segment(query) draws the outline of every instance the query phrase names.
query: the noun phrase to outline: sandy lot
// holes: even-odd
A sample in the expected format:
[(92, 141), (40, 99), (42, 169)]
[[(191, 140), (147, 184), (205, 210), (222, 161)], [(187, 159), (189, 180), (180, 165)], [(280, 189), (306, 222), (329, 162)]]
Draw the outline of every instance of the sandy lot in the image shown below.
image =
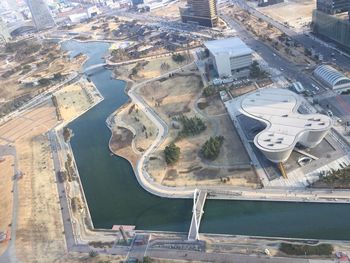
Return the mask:
[(23, 262), (48, 262), (65, 255), (65, 245), (59, 200), (53, 170), (53, 165), (50, 152), (49, 142), (46, 135), (32, 133), (30, 137), (23, 138), (15, 145), (20, 149), (19, 160), (21, 171), (25, 174), (19, 183), (19, 213), (16, 246), (17, 258)]
[(180, 20), (179, 6), (180, 7), (185, 7), (187, 3), (187, 1), (185, 0), (180, 0), (174, 4), (166, 6), (166, 7), (159, 8), (151, 11), (151, 15), (166, 18), (172, 20)]
[(61, 257), (65, 252), (63, 230), (56, 186), (48, 138), (45, 133), (57, 123), (56, 112), (50, 100), (41, 105), (8, 122), (0, 127), (0, 136), (14, 143), (17, 151), (19, 164), (19, 170), (24, 174), (22, 179), (18, 181), (19, 190), (18, 225), (17, 231), (16, 248), (17, 258), (22, 262), (52, 262), (54, 258)]
[[(0, 168), (1, 174), (0, 179), (1, 177), (0, 184), (0, 191), (2, 194), (0, 200), (1, 213), (0, 222), (0, 232), (6, 233), (8, 229), (9, 225), (12, 221), (12, 207), (13, 197), (12, 193), (13, 183), (12, 178), (14, 174), (14, 167), (13, 169), (14, 160), (13, 156), (0, 156)], [(7, 246), (7, 242), (2, 242), (0, 245), (0, 255), (3, 253)]]
[(262, 7), (257, 9), (276, 20), (283, 23), (287, 23), (291, 26), (297, 28), (295, 29), (300, 29), (310, 23), (312, 19), (312, 12), (316, 7), (316, 0), (288, 0), (290, 1), (275, 5), (267, 7)]

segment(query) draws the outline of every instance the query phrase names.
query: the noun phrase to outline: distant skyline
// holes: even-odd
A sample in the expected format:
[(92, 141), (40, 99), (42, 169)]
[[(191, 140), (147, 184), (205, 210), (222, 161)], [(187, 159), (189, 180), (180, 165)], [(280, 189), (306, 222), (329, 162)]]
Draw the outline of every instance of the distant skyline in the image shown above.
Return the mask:
[(27, 3), (31, 13), (33, 21), (38, 31), (39, 30), (49, 28), (55, 26), (55, 23), (48, 6), (45, 0), (27, 0)]

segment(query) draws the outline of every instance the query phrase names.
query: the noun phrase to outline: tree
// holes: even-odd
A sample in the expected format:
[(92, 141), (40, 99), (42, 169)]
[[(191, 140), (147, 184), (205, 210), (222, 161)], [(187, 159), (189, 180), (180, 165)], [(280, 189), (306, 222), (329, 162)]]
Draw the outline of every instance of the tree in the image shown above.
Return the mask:
[(180, 154), (180, 148), (175, 145), (176, 144), (172, 142), (172, 143), (165, 147), (164, 153), (166, 162), (168, 165), (172, 165), (176, 163), (178, 161)]
[(220, 149), (223, 143), (224, 139), (224, 137), (222, 136), (219, 136), (215, 137), (210, 137), (203, 145), (201, 149), (201, 154), (207, 159), (213, 160), (217, 158), (220, 152)]
[(203, 94), (205, 97), (209, 97), (215, 94), (216, 92), (215, 88), (211, 86), (208, 86), (203, 89)]
[(264, 78), (268, 76), (268, 73), (260, 68), (259, 63), (257, 61), (253, 61), (252, 65), (251, 66), (250, 73), (250, 77), (253, 78)]
[(91, 257), (96, 257), (98, 254), (98, 252), (93, 250), (90, 250), (89, 255)]
[(200, 133), (206, 129), (206, 126), (204, 122), (200, 118), (196, 116), (191, 118), (189, 118), (185, 116), (181, 116), (179, 119), (179, 120), (182, 124), (183, 128), (182, 129), (179, 133), (178, 136), (179, 138), (183, 137), (192, 136), (196, 135)]
[(173, 61), (175, 61), (177, 63), (181, 63), (185, 61), (185, 59), (186, 59), (184, 55), (178, 54), (173, 54), (172, 57)]

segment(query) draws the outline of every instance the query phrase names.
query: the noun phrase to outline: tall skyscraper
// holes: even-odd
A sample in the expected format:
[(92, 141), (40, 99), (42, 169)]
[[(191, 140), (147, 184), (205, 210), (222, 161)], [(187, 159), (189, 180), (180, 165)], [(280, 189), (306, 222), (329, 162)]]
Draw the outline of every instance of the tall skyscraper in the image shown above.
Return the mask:
[(40, 30), (53, 27), (55, 24), (54, 20), (48, 7), (45, 1), (43, 0), (27, 0), (27, 3), (31, 12), (33, 21), (38, 31), (39, 30)]
[(216, 0), (188, 0), (188, 3), (186, 8), (181, 8), (180, 11), (182, 22), (186, 23), (193, 22), (191, 23), (196, 23), (203, 26), (213, 27), (216, 26), (218, 19), (217, 11)]
[(350, 7), (350, 0), (317, 0), (317, 9), (313, 11), (312, 22), (312, 29), (315, 34), (321, 37), (334, 42), (340, 47), (346, 51), (350, 53), (350, 19), (349, 15)]

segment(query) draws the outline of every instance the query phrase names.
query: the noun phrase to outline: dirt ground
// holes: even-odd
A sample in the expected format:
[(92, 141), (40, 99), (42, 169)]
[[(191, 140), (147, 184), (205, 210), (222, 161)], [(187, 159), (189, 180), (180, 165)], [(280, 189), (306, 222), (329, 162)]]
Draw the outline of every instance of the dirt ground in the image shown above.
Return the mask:
[(230, 89), (230, 92), (233, 97), (238, 97), (242, 95), (250, 92), (256, 90), (256, 86), (254, 85), (250, 85), (245, 87), (239, 88), (234, 88)]
[[(12, 193), (13, 183), (12, 179), (14, 174), (14, 167), (13, 169), (14, 160), (13, 156), (0, 156), (0, 169), (1, 173), (0, 188), (1, 195), (0, 202), (1, 211), (0, 224), (0, 232), (7, 232), (8, 228), (12, 221), (12, 207), (13, 197)], [(2, 242), (0, 245), (0, 255), (3, 253), (7, 246), (7, 242)]]
[(22, 262), (52, 262), (55, 258), (60, 257), (65, 253), (65, 248), (62, 223), (58, 195), (53, 172), (53, 165), (50, 152), (49, 142), (45, 132), (57, 123), (55, 109), (50, 100), (37, 107), (28, 111), (21, 116), (10, 121), (0, 127), (0, 136), (13, 143), (16, 148), (19, 162), (19, 170), (25, 175), (18, 181), (19, 192), (18, 223), (16, 245), (16, 256)]
[(150, 12), (151, 15), (169, 19), (172, 20), (179, 20), (180, 18), (179, 6), (180, 7), (185, 7), (187, 3), (187, 1), (185, 0), (181, 0), (173, 4), (169, 5), (165, 7), (155, 9)]
[(18, 224), (16, 244), (16, 255), (19, 260), (23, 262), (47, 262), (62, 256), (65, 254), (65, 245), (59, 198), (56, 186), (52, 160), (51, 158), (49, 142), (46, 135), (34, 133), (30, 137), (22, 138), (17, 144), (20, 150), (19, 157), (20, 169), (24, 174), (23, 178), (19, 182), (19, 207)]
[(128, 129), (122, 127), (114, 126), (112, 132), (112, 136), (109, 143), (111, 151), (115, 154), (124, 158), (125, 158), (135, 167), (139, 156), (134, 151), (132, 147), (133, 133)]
[(137, 105), (129, 103), (119, 110), (114, 116), (114, 121), (118, 127), (122, 127), (127, 128), (132, 132), (133, 136), (134, 152), (142, 152), (146, 150), (151, 144), (155, 139), (157, 135), (157, 128), (148, 118), (141, 110), (139, 110)]
[(291, 0), (280, 4), (272, 5), (271, 6), (258, 8), (261, 12), (271, 17), (275, 20), (283, 23), (287, 23), (291, 26), (297, 29), (300, 29), (311, 22), (312, 18), (312, 12), (316, 7), (316, 0)]
[[(165, 56), (167, 57), (158, 58), (150, 60), (148, 60), (148, 62), (137, 75), (139, 78), (146, 79), (150, 79), (158, 76), (167, 72), (167, 71), (171, 71), (176, 69), (182, 66), (183, 64), (178, 63), (174, 62), (171, 56)], [(162, 64), (168, 65), (168, 68), (164, 69), (161, 68)], [(184, 63), (187, 64), (188, 62)]]
[(84, 111), (88, 109), (92, 104), (101, 99), (101, 98), (97, 92), (94, 85), (85, 79), (81, 79), (80, 81), (68, 86), (64, 87), (54, 94), (56, 96), (59, 108), (60, 113), (64, 121), (71, 121), (75, 117), (80, 115)]
[(309, 64), (312, 66), (316, 63), (304, 54), (304, 48), (301, 46), (290, 48), (285, 42), (279, 41), (279, 38), (282, 34), (282, 32), (276, 28), (270, 26), (265, 22), (260, 20), (254, 16), (249, 14), (245, 11), (240, 9), (237, 7), (233, 7), (224, 11), (234, 19), (238, 21), (243, 25), (253, 34), (258, 37), (273, 48), (278, 53), (294, 63), (301, 65)]
[[(156, 152), (150, 157), (149, 172), (157, 182), (171, 186), (201, 185), (218, 184), (222, 184), (222, 177), (227, 179), (226, 184), (255, 187), (257, 182), (257, 179), (249, 164), (249, 159), (228, 115), (225, 111), (224, 106), (218, 98), (209, 100), (207, 108), (203, 109), (204, 112), (196, 111), (195, 105), (202, 91), (202, 87), (200, 77), (190, 72), (185, 72), (180, 75), (147, 84), (139, 88), (138, 92), (154, 109), (169, 126), (169, 136)], [(181, 148), (180, 160), (172, 167), (167, 167), (163, 155), (163, 151), (166, 146), (177, 137), (179, 129), (175, 128), (173, 118), (182, 114), (189, 117), (193, 116), (197, 116), (203, 119), (207, 127), (206, 130), (198, 135), (181, 139), (176, 141), (176, 145)], [(199, 151), (204, 142), (211, 136), (218, 136), (223, 135), (225, 139), (218, 158), (213, 161), (204, 160), (200, 156)]]

